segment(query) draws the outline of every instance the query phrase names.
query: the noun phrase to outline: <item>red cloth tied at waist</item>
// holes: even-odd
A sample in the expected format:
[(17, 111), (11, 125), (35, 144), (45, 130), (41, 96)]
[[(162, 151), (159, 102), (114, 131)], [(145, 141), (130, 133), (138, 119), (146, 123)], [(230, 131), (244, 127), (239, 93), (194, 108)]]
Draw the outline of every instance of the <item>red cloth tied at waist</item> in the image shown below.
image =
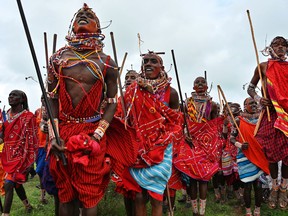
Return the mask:
[(99, 155), (101, 152), (99, 143), (91, 138), (91, 137), (84, 133), (80, 133), (79, 135), (75, 135), (70, 137), (67, 143), (67, 150), (71, 153), (72, 153), (73, 162), (76, 163), (83, 164), (81, 165), (87, 166), (89, 161), (89, 157), (93, 157)]

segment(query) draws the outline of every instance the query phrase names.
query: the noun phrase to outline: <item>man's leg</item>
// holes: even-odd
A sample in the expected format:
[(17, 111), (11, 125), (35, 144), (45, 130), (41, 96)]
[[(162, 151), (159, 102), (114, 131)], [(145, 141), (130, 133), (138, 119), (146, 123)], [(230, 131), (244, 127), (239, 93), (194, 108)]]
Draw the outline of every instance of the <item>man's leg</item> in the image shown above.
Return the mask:
[(27, 212), (29, 213), (31, 212), (33, 208), (29, 202), (24, 188), (22, 184), (20, 185), (16, 185), (15, 190), (18, 196), (23, 203)]
[(281, 169), (282, 175), (280, 187), (279, 194), (279, 207), (282, 209), (286, 209), (288, 205), (287, 191), (288, 177), (288, 166), (284, 164), (283, 160)]
[(10, 181), (5, 181), (4, 186), (5, 191), (5, 195), (4, 204), (3, 213), (8, 213), (9, 215), (11, 208), (13, 199), (13, 195), (14, 191), (13, 192), (14, 187), (14, 183)]
[(254, 188), (255, 202), (254, 216), (260, 216), (260, 210), (263, 196), (262, 193), (262, 183), (259, 181), (254, 181), (253, 186)]
[(192, 207), (193, 215), (198, 215), (198, 192), (197, 187), (198, 181), (194, 179), (190, 178), (190, 184), (188, 188), (187, 186), (187, 193), (191, 198), (191, 203)]
[[(134, 203), (135, 201), (135, 215), (138, 216), (146, 216), (147, 214), (146, 206), (147, 198), (147, 191), (145, 190), (144, 189), (142, 193), (137, 193), (136, 196)], [(161, 213), (162, 211), (162, 205), (161, 207)]]
[(162, 201), (157, 200), (151, 197), (150, 200), (152, 208), (152, 216), (162, 216)]
[(130, 198), (124, 197), (124, 201), (126, 213), (127, 216), (134, 216), (135, 214), (135, 207), (134, 200)]
[(64, 216), (79, 216), (80, 211), (79, 209), (80, 205), (79, 207), (79, 202), (76, 200), (66, 203), (61, 203), (60, 201), (59, 206), (59, 215)]
[(248, 214), (252, 215), (251, 206), (251, 196), (252, 186), (252, 182), (247, 182), (249, 183), (245, 183), (244, 186), (244, 197), (243, 195), (244, 199), (245, 207), (246, 211), (246, 215), (250, 215)]
[(270, 193), (269, 200), (268, 204), (269, 208), (273, 209), (277, 207), (276, 206), (278, 198), (278, 190), (279, 188), (277, 180), (278, 176), (278, 164), (277, 162), (275, 163), (269, 163), (270, 177), (271, 175), (272, 181), (272, 189)]
[(80, 216), (97, 216), (97, 206), (96, 206), (92, 208), (83, 208), (82, 213), (82, 215)]
[(200, 201), (199, 214), (200, 216), (205, 215), (206, 203), (207, 192), (208, 186), (208, 182), (204, 181), (199, 181), (199, 195)]

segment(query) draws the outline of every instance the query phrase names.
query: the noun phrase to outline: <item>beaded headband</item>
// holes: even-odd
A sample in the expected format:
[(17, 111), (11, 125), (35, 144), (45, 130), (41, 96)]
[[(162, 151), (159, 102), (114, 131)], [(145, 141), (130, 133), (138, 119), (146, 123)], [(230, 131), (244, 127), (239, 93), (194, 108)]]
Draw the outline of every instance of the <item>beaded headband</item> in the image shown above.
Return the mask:
[(89, 8), (89, 6), (85, 3), (84, 3), (82, 8), (81, 8), (76, 12), (71, 20), (68, 31), (68, 35), (71, 35), (73, 32), (74, 34), (72, 26), (75, 20), (75, 18), (80, 11), (83, 10), (91, 12), (93, 14), (96, 21), (97, 26), (98, 30), (97, 34), (98, 33), (102, 33), (101, 32), (100, 22), (97, 16), (93, 10), (91, 9), (93, 8)]

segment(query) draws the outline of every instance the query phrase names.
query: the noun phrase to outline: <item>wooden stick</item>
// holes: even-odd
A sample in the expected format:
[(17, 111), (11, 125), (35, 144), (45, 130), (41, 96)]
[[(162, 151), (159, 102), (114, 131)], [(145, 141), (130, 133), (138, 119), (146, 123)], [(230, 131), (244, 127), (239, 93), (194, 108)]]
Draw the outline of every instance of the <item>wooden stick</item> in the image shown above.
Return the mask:
[[(267, 98), (266, 91), (266, 87), (263, 80), (260, 66), (259, 58), (257, 50), (256, 42), (255, 39), (254, 32), (251, 19), (249, 10), (247, 10), (247, 13), (249, 21), (251, 32), (254, 48), (256, 56), (257, 66), (258, 71), (260, 79), (262, 90), (263, 88), (263, 94), (264, 98)], [(270, 112), (268, 106), (266, 108), (268, 117), (268, 121), (270, 121)]]
[(123, 94), (121, 80), (119, 72), (118, 62), (117, 59), (117, 55), (115, 43), (114, 36), (113, 32), (110, 32), (111, 39), (113, 51), (114, 56), (114, 60), (118, 68), (118, 79), (117, 77), (118, 81), (119, 88), (121, 99), (121, 103), (124, 116), (126, 117), (126, 107), (124, 99), (124, 95)]
[(261, 110), (258, 120), (256, 126), (254, 130), (254, 135), (255, 137), (259, 129), (260, 125), (261, 122), (263, 117), (264, 111), (265, 110)]
[(125, 52), (124, 57), (122, 61), (122, 64), (119, 72), (120, 78), (121, 76), (123, 71), (124, 65), (128, 54), (129, 53)]
[[(44, 99), (46, 105), (47, 113), (49, 117), (53, 131), (55, 135), (56, 140), (58, 145), (60, 145), (60, 138), (54, 122), (53, 117), (52, 110), (49, 102), (48, 99), (44, 85), (40, 70), (36, 54), (32, 40), (28, 26), (24, 12), (22, 5), (20, 0), (17, 0), (17, 2), (19, 10), (23, 25), (26, 35), (27, 39), (30, 49), (34, 64), (36, 72)], [(60, 155), (64, 166), (65, 165), (66, 167), (67, 163), (66, 158), (63, 152), (60, 153)]]
[(57, 38), (57, 34), (54, 34), (53, 39), (53, 46), (52, 53), (53, 55), (56, 51)]
[(220, 85), (217, 85), (217, 87), (220, 92), (221, 93), (226, 105), (227, 105), (228, 110), (231, 117), (236, 128), (237, 129), (240, 136), (243, 142), (245, 142), (245, 140), (236, 121), (231, 110), (229, 105), (224, 94), (224, 93), (221, 88)]
[(170, 197), (170, 193), (168, 185), (168, 183), (166, 187), (167, 192), (167, 196), (168, 202), (170, 213), (171, 216), (174, 216), (174, 214), (172, 206)]
[(223, 108), (223, 101), (221, 99), (221, 95), (219, 89), (218, 90), (218, 95), (220, 107), (220, 114), (222, 112)]
[[(44, 32), (44, 40), (45, 54), (46, 69), (46, 74), (48, 78), (48, 73), (49, 69), (48, 67), (49, 63), (48, 48), (47, 38), (47, 34), (48, 33)], [(47, 89), (47, 81), (45, 84), (45, 88)], [(47, 135), (46, 137), (48, 137)]]
[[(178, 86), (179, 94), (182, 105), (184, 116), (184, 127), (185, 127), (187, 131), (187, 136), (188, 134), (189, 138), (191, 138), (189, 130), (188, 123), (186, 117), (187, 114), (185, 104), (183, 100), (182, 93), (181, 89), (180, 82), (179, 78), (178, 73), (176, 62), (175, 53), (174, 55), (174, 50), (171, 50), (173, 61), (175, 72), (176, 77)], [(193, 144), (191, 140), (191, 143), (188, 143), (191, 148), (193, 147)]]

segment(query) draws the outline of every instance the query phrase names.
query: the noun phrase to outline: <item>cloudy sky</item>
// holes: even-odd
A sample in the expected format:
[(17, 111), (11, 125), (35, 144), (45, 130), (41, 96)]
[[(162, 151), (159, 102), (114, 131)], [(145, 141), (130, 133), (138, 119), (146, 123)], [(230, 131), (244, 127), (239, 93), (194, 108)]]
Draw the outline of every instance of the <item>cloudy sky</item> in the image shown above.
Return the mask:
[[(135, 70), (139, 71), (141, 61), (137, 35), (139, 33), (143, 42), (140, 47), (141, 52), (144, 53), (150, 50), (167, 53), (163, 57), (165, 67), (172, 79), (172, 86), (178, 89), (173, 66), (171, 51), (173, 49), (175, 54), (183, 97), (185, 92), (189, 96), (193, 86), (194, 79), (198, 76), (204, 76), (204, 71), (207, 71), (208, 83), (213, 85), (210, 94), (218, 102), (217, 85), (221, 85), (227, 100), (242, 103), (247, 96), (246, 89), (243, 91), (243, 85), (249, 82), (257, 63), (248, 18), (246, 11), (250, 11), (258, 50), (263, 49), (275, 36), (280, 35), (287, 37), (287, 16), (288, 0), (207, 0), (203, 1), (197, 0), (108, 0), (21, 0), (24, 10), (36, 52), (43, 78), (45, 79), (46, 68), (45, 70), (44, 32), (47, 32), (48, 40), (49, 56), (52, 52), (53, 34), (57, 34), (57, 49), (66, 44), (65, 39), (71, 19), (76, 11), (86, 2), (96, 13), (100, 20), (102, 28), (112, 20), (111, 26), (102, 32), (106, 35), (104, 52), (113, 57), (110, 34), (113, 31), (117, 50), (118, 63), (121, 63), (126, 51), (128, 54), (123, 74), (132, 66)], [(0, 50), (0, 98), (1, 102), (0, 108), (9, 107), (7, 100), (8, 94), (14, 89), (21, 89), (27, 93), (31, 112), (40, 106), (40, 98), (41, 92), (32, 58), (18, 9), (16, 0), (1, 0), (0, 17), (0, 26), (1, 30), (0, 39), (1, 43)], [(259, 53), (260, 62), (267, 59)]]

